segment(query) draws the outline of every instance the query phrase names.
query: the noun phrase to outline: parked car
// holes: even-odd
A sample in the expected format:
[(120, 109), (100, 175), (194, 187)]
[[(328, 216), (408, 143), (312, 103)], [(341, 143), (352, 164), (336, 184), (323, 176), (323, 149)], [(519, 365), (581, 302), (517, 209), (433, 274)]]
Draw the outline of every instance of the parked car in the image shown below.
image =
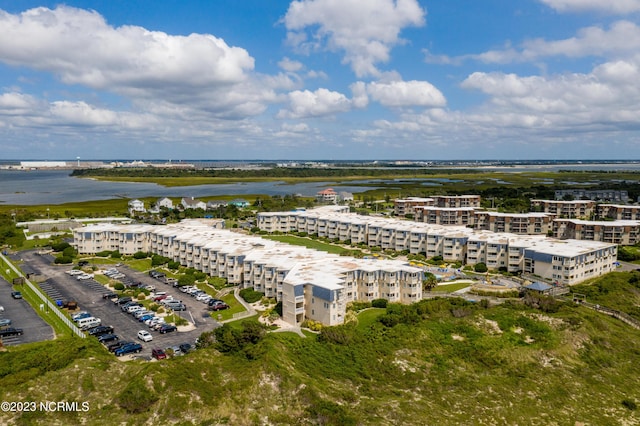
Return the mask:
[(127, 303), (132, 301), (132, 298), (129, 296), (123, 296), (125, 297), (121, 297), (115, 300), (114, 303), (119, 305), (123, 305)]
[(120, 356), (125, 355), (131, 353), (138, 353), (142, 351), (142, 347), (143, 346), (138, 343), (129, 343), (131, 344), (124, 345), (121, 347), (115, 350), (115, 352), (114, 352), (116, 356)]
[(145, 342), (148, 342), (153, 340), (153, 337), (148, 331), (144, 330), (140, 330), (137, 335), (138, 339), (139, 339)]
[(158, 302), (167, 298), (168, 297), (165, 293), (164, 295), (158, 295), (153, 298), (153, 301)]
[(106, 292), (108, 293), (103, 293), (102, 298), (105, 299), (111, 299), (111, 300), (116, 298), (119, 296), (115, 293), (111, 292)]
[(173, 357), (180, 356), (184, 355), (183, 354), (179, 346), (174, 346), (167, 348), (167, 352), (169, 352), (171, 353)]
[(0, 306), (0, 313), (3, 313), (5, 309), (4, 308), (1, 304)]
[(88, 334), (97, 337), (102, 335), (107, 334), (113, 333), (114, 329), (114, 327), (110, 326), (105, 326), (102, 325), (98, 326), (88, 330)]
[(216, 302), (213, 304), (209, 305), (208, 309), (212, 311), (217, 311), (222, 310), (229, 309), (229, 305), (228, 305), (224, 302), (218, 301), (220, 302)]
[(134, 343), (133, 342), (127, 341), (117, 341), (119, 342), (112, 343), (107, 346), (107, 349), (111, 352), (116, 352), (114, 351), (124, 346), (130, 344)]
[(132, 314), (138, 311), (145, 310), (145, 308), (144, 307), (139, 305), (140, 304), (136, 304), (134, 305), (128, 306), (125, 311), (126, 312)]
[(134, 312), (132, 315), (137, 319), (139, 320), (142, 316), (150, 314), (154, 314), (153, 312), (145, 309), (142, 309), (144, 310)]
[(15, 299), (22, 299), (23, 297), (21, 292), (19, 291), (15, 291), (11, 292), (11, 297)]
[(23, 334), (23, 330), (18, 328), (11, 327), (7, 327), (7, 328), (0, 329), (0, 337), (5, 337), (10, 336), (21, 335)]
[(185, 343), (180, 344), (179, 347), (182, 353), (186, 353), (185, 354), (191, 351), (192, 349), (192, 345), (188, 343), (185, 342)]
[(155, 314), (153, 313), (148, 313), (144, 315), (143, 315), (138, 318), (138, 321), (143, 322), (144, 322), (150, 319), (155, 317)]
[(77, 321), (83, 318), (87, 318), (92, 316), (89, 312), (85, 311), (81, 311), (71, 316), (72, 320)]
[(204, 292), (202, 292), (196, 296), (196, 300), (200, 301), (204, 301), (206, 300), (208, 301), (211, 297), (211, 296)]
[(12, 322), (11, 319), (7, 318), (4, 318), (0, 319), (0, 327), (3, 327), (10, 326)]
[(169, 324), (165, 324), (160, 327), (159, 332), (162, 334), (164, 334), (178, 330), (176, 329), (178, 328), (174, 325)]
[(116, 334), (103, 334), (99, 336), (98, 337), (98, 341), (101, 343), (105, 343), (112, 342), (120, 339), (119, 338)]
[(163, 349), (158, 348), (154, 348), (153, 350), (152, 348), (152, 357), (156, 358), (158, 360), (166, 359), (168, 357), (167, 356)]
[(166, 325), (166, 324), (163, 319), (162, 321), (155, 323), (153, 326), (149, 327), (156, 331), (160, 330), (162, 327)]
[(225, 303), (222, 300), (214, 298), (213, 298), (208, 301), (208, 305), (210, 305), (210, 306), (216, 303), (216, 302), (220, 302)]

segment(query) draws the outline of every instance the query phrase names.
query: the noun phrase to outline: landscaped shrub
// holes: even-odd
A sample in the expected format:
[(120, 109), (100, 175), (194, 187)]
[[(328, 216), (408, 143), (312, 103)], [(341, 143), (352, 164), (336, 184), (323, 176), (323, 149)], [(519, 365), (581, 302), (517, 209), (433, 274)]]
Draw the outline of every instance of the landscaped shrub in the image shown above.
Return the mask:
[(487, 268), (486, 264), (481, 262), (474, 265), (474, 271), (478, 273), (484, 273), (488, 272), (488, 268)]
[(132, 256), (136, 259), (144, 259), (148, 257), (149, 256), (147, 252), (138, 251)]
[(350, 302), (347, 306), (347, 310), (352, 310), (356, 312), (358, 312), (364, 309), (371, 307), (371, 302), (361, 301), (353, 301), (355, 302)]
[(124, 290), (125, 287), (123, 283), (119, 282), (114, 285), (114, 289), (120, 291)]
[(73, 258), (68, 256), (59, 256), (54, 259), (54, 263), (57, 264), (69, 264), (73, 263)]
[(163, 265), (171, 261), (171, 259), (167, 257), (158, 255), (153, 255), (151, 263), (152, 267)]
[(66, 247), (62, 252), (63, 258), (64, 256), (69, 257), (73, 257), (77, 254), (75, 249), (72, 247)]
[(169, 261), (167, 265), (168, 268), (172, 270), (176, 270), (180, 268), (180, 263), (176, 261)]
[(110, 257), (110, 256), (112, 252), (108, 250), (104, 250), (106, 251), (101, 251), (97, 253), (96, 254), (97, 257)]
[(62, 243), (52, 244), (51, 246), (52, 250), (53, 250), (56, 252), (61, 252), (67, 248), (71, 246), (68, 242), (60, 242)]
[(386, 308), (388, 303), (389, 302), (385, 299), (376, 299), (371, 302), (371, 306), (375, 308)]
[(192, 275), (183, 275), (178, 278), (178, 285), (181, 286), (193, 285), (195, 282), (195, 277)]
[(116, 250), (111, 253), (110, 257), (114, 259), (121, 259), (122, 256), (120, 252)]
[(254, 303), (260, 300), (264, 295), (263, 293), (259, 292), (256, 291), (250, 288), (247, 288), (240, 291), (239, 294), (247, 303)]

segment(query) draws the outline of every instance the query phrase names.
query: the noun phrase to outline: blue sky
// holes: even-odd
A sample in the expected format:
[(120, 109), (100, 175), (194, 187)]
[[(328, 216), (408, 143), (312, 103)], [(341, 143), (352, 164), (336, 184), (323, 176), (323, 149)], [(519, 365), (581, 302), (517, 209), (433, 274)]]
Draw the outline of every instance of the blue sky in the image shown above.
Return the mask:
[(74, 1), (0, 1), (0, 158), (12, 159), (198, 159), (640, 159), (640, 0), (358, 0)]

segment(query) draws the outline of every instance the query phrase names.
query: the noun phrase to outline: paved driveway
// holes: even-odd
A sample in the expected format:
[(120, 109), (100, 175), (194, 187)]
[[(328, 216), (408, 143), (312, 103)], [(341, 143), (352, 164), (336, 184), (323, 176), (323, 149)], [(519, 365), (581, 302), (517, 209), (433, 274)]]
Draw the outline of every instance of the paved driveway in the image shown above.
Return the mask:
[(146, 357), (151, 357), (151, 349), (155, 347), (165, 348), (187, 342), (194, 346), (195, 339), (203, 332), (213, 330), (219, 324), (206, 314), (206, 306), (202, 303), (172, 287), (150, 277), (146, 274), (124, 267), (118, 267), (118, 270), (134, 281), (154, 285), (158, 291), (163, 291), (183, 301), (189, 310), (178, 313), (195, 325), (189, 331), (181, 331), (164, 334), (152, 331), (153, 341), (149, 342), (142, 342), (137, 339), (138, 330), (148, 330), (147, 326), (123, 311), (111, 301), (101, 296), (109, 290), (93, 279), (79, 280), (65, 273), (72, 267), (53, 264), (53, 257), (48, 255), (43, 256), (37, 255), (35, 251), (21, 252), (22, 259), (36, 273), (47, 279), (40, 285), (53, 299), (74, 300), (78, 303), (79, 310), (89, 311), (93, 316), (101, 319), (103, 325), (111, 325), (121, 340), (134, 341), (142, 344), (144, 350), (140, 355)]
[(17, 328), (21, 328), (24, 332), (22, 336), (8, 336), (3, 338), (3, 344), (8, 346), (31, 342), (50, 340), (54, 338), (54, 331), (33, 309), (24, 299), (13, 299), (10, 294), (13, 290), (11, 285), (5, 280), (0, 277), (0, 306), (4, 306), (4, 312), (0, 313), (0, 318), (7, 318), (12, 320), (11, 326)]

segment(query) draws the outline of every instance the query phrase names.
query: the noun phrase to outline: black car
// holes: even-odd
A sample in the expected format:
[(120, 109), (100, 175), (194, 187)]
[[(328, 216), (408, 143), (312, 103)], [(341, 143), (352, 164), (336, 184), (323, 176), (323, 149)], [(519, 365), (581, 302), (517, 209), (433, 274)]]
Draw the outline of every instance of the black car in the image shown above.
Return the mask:
[(132, 344), (134, 342), (126, 341), (119, 341), (108, 345), (107, 348), (110, 352), (114, 352), (121, 347), (128, 344)]
[(19, 291), (15, 291), (11, 292), (11, 297), (15, 299), (22, 299), (23, 297), (21, 292)]
[(169, 324), (164, 324), (159, 330), (160, 333), (163, 334), (175, 331), (177, 330), (177, 327), (173, 325)]
[(192, 349), (192, 345), (188, 343), (183, 343), (179, 345), (180, 350), (185, 354), (191, 351)]
[(112, 326), (105, 326), (102, 325), (98, 326), (88, 330), (88, 334), (94, 336), (100, 336), (104, 334), (108, 334), (113, 333), (114, 329)]
[(18, 328), (10, 327), (6, 327), (8, 328), (0, 329), (0, 337), (14, 336), (23, 334), (23, 330)]
[(213, 298), (208, 301), (208, 305), (211, 306), (216, 303), (225, 303), (222, 300)]
[(112, 342), (120, 339), (119, 338), (117, 335), (113, 334), (103, 334), (98, 337), (98, 341), (102, 343), (105, 343)]
[(106, 292), (108, 293), (103, 293), (102, 298), (105, 299), (114, 299), (118, 297), (116, 293), (110, 292)]
[(117, 299), (114, 300), (114, 303), (118, 305), (122, 305), (124, 304), (132, 301), (132, 298), (129, 296), (124, 296), (126, 297), (121, 297)]

